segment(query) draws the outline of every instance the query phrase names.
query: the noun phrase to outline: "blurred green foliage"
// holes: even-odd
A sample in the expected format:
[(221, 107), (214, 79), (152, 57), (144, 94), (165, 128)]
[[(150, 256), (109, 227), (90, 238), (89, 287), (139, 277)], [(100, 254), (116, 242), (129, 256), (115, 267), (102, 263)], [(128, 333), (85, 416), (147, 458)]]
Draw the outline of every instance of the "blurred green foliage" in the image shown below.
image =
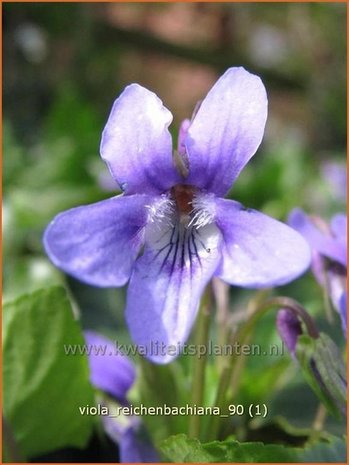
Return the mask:
[[(123, 289), (101, 290), (90, 287), (65, 276), (51, 265), (43, 251), (42, 232), (57, 213), (72, 207), (97, 201), (118, 194), (117, 187), (98, 154), (101, 133), (113, 101), (126, 84), (137, 81), (157, 92), (167, 105), (167, 100), (173, 102), (174, 123), (171, 130), (176, 137), (184, 109), (188, 117), (192, 110), (191, 94), (197, 83), (192, 75), (218, 75), (228, 66), (241, 65), (261, 76), (269, 96), (269, 117), (264, 141), (229, 193), (230, 197), (284, 221), (295, 205), (327, 219), (333, 214), (346, 208), (346, 198), (336, 194), (323, 171), (323, 164), (332, 162), (345, 169), (346, 128), (346, 5), (342, 3), (226, 4), (75, 4), (5, 3), (3, 7), (4, 32), (3, 43), (3, 116), (3, 226), (4, 300), (9, 301), (25, 293), (57, 284), (64, 284), (79, 310), (82, 326), (98, 330), (123, 343), (130, 342), (123, 318), (125, 293)], [(261, 440), (302, 445), (315, 417), (318, 403), (289, 356), (283, 355), (277, 357), (247, 358), (236, 401), (242, 403), (259, 403), (261, 398), (269, 403), (270, 417), (255, 424), (242, 418), (234, 424), (227, 424), (227, 435), (231, 434), (233, 425), (241, 440)], [(332, 325), (325, 319), (321, 290), (309, 273), (301, 279), (277, 291), (299, 300), (340, 345), (344, 344), (337, 314)], [(159, 390), (165, 394), (169, 389), (181, 405), (190, 393), (191, 360), (182, 357), (170, 367), (155, 367), (147, 372), (148, 378), (159, 379)], [(280, 344), (275, 329), (274, 314), (265, 317), (254, 334), (254, 341), (262, 345)], [(157, 442), (184, 429), (183, 423), (162, 425), (152, 418), (147, 418), (148, 426)], [(13, 420), (19, 436), (23, 433), (24, 450), (29, 455), (43, 452), (37, 444), (28, 445), (31, 423)], [(252, 291), (231, 288), (231, 311), (244, 310)], [(218, 379), (218, 367), (209, 359), (206, 403), (212, 403)], [(145, 375), (132, 391), (133, 400), (154, 404), (154, 393), (147, 390)], [(188, 26), (166, 35), (160, 25), (169, 15)], [(39, 293), (27, 301), (9, 305), (7, 312), (14, 308), (12, 318), (27, 305), (29, 319), (36, 306), (29, 300), (39, 298)], [(48, 317), (59, 318), (59, 314), (37, 315), (42, 331), (52, 330), (52, 338), (58, 335)], [(336, 435), (344, 432), (346, 425), (327, 420), (325, 427)], [(167, 84), (168, 76), (185, 84), (179, 86)], [(86, 425), (85, 435), (75, 441), (81, 445), (89, 430)], [(8, 403), (5, 409), (11, 419), (14, 415)], [(8, 350), (16, 348), (7, 340)], [(40, 349), (34, 340), (32, 349)], [(20, 344), (18, 350), (27, 351)]]

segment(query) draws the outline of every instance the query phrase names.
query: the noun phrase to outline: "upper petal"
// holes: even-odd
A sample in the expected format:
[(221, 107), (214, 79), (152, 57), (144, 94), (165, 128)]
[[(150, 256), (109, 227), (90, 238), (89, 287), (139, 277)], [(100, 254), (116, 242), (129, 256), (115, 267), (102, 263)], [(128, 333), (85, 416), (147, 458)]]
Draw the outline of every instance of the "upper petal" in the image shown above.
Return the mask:
[(221, 265), (216, 274), (228, 283), (244, 287), (258, 288), (285, 284), (296, 278), (307, 269), (310, 263), (310, 250), (305, 240), (298, 233), (288, 226), (255, 210), (245, 209), (240, 203), (229, 200), (216, 199), (216, 223), (221, 230), (224, 238), (223, 257)]
[[(288, 220), (288, 223), (301, 234), (308, 242), (312, 249), (329, 258), (345, 266), (347, 265), (347, 249), (344, 240), (339, 240), (333, 237), (329, 234), (325, 234), (316, 227), (309, 217), (301, 209), (297, 208), (290, 213)], [(343, 227), (341, 219), (340, 221), (341, 225), (337, 225), (334, 221), (331, 226), (342, 237), (341, 232)]]
[(186, 144), (189, 161), (189, 175), (186, 182), (223, 196), (229, 189), (243, 168), (256, 151), (262, 140), (267, 116), (267, 99), (265, 87), (259, 77), (248, 72), (242, 67), (228, 69), (212, 88), (202, 103), (189, 129)]
[(44, 236), (44, 244), (47, 254), (55, 265), (76, 278), (89, 284), (102, 287), (123, 286), (129, 279), (134, 261), (143, 242), (143, 229), (147, 221), (148, 215), (145, 205), (151, 204), (152, 198), (145, 195), (121, 196), (116, 197), (89, 205), (71, 209), (56, 216), (46, 229)]
[(88, 347), (88, 358), (90, 370), (90, 375), (91, 383), (97, 388), (110, 394), (123, 403), (126, 399), (126, 394), (134, 382), (136, 377), (135, 368), (127, 357), (119, 351), (115, 344), (109, 339), (96, 332), (88, 330), (83, 333)]
[(155, 224), (147, 233), (148, 239), (144, 254), (137, 260), (128, 289), (126, 316), (132, 339), (144, 351), (144, 355), (155, 363), (168, 363), (178, 355), (182, 346), (189, 334), (197, 313), (202, 292), (215, 271), (220, 259), (219, 245), (221, 238), (219, 231), (214, 224), (206, 225), (198, 229), (192, 228), (185, 228), (179, 223), (157, 230)]
[(103, 132), (100, 150), (102, 158), (107, 164), (113, 176), (123, 191), (128, 194), (137, 193), (158, 193), (166, 190), (179, 180), (172, 161), (172, 142), (168, 127), (172, 120), (172, 115), (163, 105), (161, 100), (152, 92), (137, 84), (130, 84), (114, 103), (108, 120)]

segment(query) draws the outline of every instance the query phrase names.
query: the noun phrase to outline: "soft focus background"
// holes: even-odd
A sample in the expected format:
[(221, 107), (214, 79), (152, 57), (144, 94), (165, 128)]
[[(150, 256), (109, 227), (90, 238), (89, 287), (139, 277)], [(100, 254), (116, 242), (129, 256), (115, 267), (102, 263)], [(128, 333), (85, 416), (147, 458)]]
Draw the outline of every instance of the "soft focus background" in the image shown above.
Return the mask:
[[(190, 116), (195, 105), (228, 67), (241, 65), (262, 78), (269, 96), (269, 114), (264, 141), (253, 160), (244, 171), (231, 192), (232, 198), (285, 221), (292, 207), (298, 206), (329, 219), (334, 212), (344, 211), (346, 204), (345, 150), (346, 146), (346, 5), (342, 3), (286, 3), (282, 4), (228, 3), (199, 3), (47, 4), (3, 4), (3, 260), (4, 266), (3, 293), (5, 301), (53, 283), (64, 283), (68, 288), (84, 328), (93, 328), (121, 342), (129, 342), (123, 318), (125, 290), (101, 290), (89, 287), (63, 275), (50, 264), (43, 251), (41, 233), (50, 220), (60, 211), (116, 195), (116, 186), (99, 156), (100, 136), (113, 102), (127, 84), (137, 82), (154, 91), (175, 116), (172, 131), (175, 138), (180, 120)], [(292, 428), (306, 428), (311, 426), (318, 402), (288, 357), (248, 361), (239, 402), (268, 401), (270, 409), (267, 421), (247, 428), (244, 439), (298, 443), (291, 433)], [(298, 299), (328, 332), (338, 340), (342, 338), (338, 321), (330, 325), (325, 319), (321, 292), (309, 272), (305, 277), (277, 292)], [(265, 319), (256, 336), (256, 341), (265, 344), (279, 341), (274, 327), (275, 319), (272, 315)], [(241, 312), (252, 291), (230, 289), (234, 311)], [(97, 456), (98, 445), (89, 443), (95, 460), (109, 460), (106, 451)], [(328, 420), (328, 429), (339, 434), (344, 431), (344, 425)], [(84, 459), (81, 452), (72, 449), (67, 456), (70, 461)], [(283, 416), (283, 427), (272, 421)]]

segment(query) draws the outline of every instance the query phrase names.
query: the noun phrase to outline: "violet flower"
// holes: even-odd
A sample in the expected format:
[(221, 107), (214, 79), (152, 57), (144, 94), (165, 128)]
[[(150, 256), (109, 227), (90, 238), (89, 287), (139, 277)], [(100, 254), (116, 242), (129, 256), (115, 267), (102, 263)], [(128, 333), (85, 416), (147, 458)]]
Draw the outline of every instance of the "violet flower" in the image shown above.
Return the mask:
[[(229, 284), (250, 288), (256, 288), (282, 285), (298, 277), (310, 264), (310, 254), (308, 246), (302, 237), (290, 227), (254, 210), (244, 208), (240, 203), (223, 198), (262, 141), (267, 115), (267, 95), (261, 79), (242, 68), (230, 68), (215, 84), (201, 104), (193, 120), (184, 122), (180, 131), (179, 149), (172, 158), (171, 135), (167, 129), (173, 117), (155, 94), (137, 84), (129, 85), (115, 102), (102, 136), (101, 155), (124, 194), (87, 206), (72, 209), (57, 216), (48, 227), (43, 238), (47, 253), (55, 265), (78, 279), (92, 285), (104, 287), (123, 286), (129, 281), (126, 310), (126, 318), (133, 342), (146, 348), (148, 359), (160, 363), (167, 363), (179, 354), (172, 347), (181, 347), (188, 337), (196, 317), (202, 292), (212, 276), (217, 276)], [(154, 354), (151, 349), (154, 342), (172, 350)]]
[(343, 330), (345, 335), (347, 331), (347, 292), (346, 288), (347, 276), (347, 217), (343, 214), (336, 214), (328, 226), (321, 218), (308, 216), (300, 209), (294, 209), (289, 216), (289, 224), (296, 230), (301, 233), (308, 242), (312, 250), (313, 256), (312, 266), (314, 274), (319, 284), (325, 288), (329, 295), (333, 306), (340, 315)]
[[(107, 338), (93, 331), (85, 331), (84, 336), (89, 349), (89, 354), (88, 358), (90, 370), (90, 379), (92, 384), (97, 388), (107, 393), (117, 400), (117, 402), (123, 405), (128, 405), (127, 394), (134, 382), (136, 377), (135, 369), (132, 363), (125, 355), (118, 351), (115, 345)], [(120, 418), (109, 416), (101, 416), (104, 428), (109, 437), (118, 445), (120, 462), (123, 463), (154, 463), (159, 462), (159, 456), (150, 441), (140, 418), (133, 416), (127, 417), (126, 421), (120, 421)]]

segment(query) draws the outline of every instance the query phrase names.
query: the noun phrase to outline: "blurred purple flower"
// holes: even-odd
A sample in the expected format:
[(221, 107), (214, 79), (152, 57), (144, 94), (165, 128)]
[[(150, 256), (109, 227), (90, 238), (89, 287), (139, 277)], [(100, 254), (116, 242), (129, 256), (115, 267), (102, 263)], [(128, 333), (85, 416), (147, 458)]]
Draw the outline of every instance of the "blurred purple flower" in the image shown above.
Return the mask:
[(156, 451), (151, 443), (144, 426), (139, 417), (135, 416), (128, 417), (129, 422), (127, 426), (120, 424), (117, 419), (106, 416), (103, 418), (104, 428), (110, 438), (118, 444), (119, 448), (120, 463), (157, 463), (161, 461)]
[[(136, 375), (134, 366), (128, 358), (118, 350), (111, 340), (93, 331), (85, 331), (84, 334), (89, 351), (88, 361), (89, 361), (91, 383), (97, 388), (107, 393), (116, 399), (121, 405), (128, 405), (127, 397), (127, 393), (135, 381)], [(110, 416), (101, 416), (105, 431), (114, 442), (118, 444), (120, 461), (122, 463), (150, 463), (159, 462), (159, 458), (147, 435), (140, 418), (133, 416), (127, 417), (127, 422), (121, 422), (119, 418), (115, 418)]]
[(330, 186), (335, 197), (339, 200), (346, 200), (347, 196), (347, 168), (345, 163), (334, 162), (332, 161), (328, 161), (323, 163), (322, 168), (322, 172), (323, 176)]
[(99, 389), (109, 394), (122, 403), (125, 401), (127, 392), (134, 383), (136, 375), (134, 366), (127, 357), (117, 351), (117, 347), (107, 338), (93, 331), (85, 331), (84, 334), (86, 342), (90, 350), (89, 355), (90, 376), (92, 384)]
[(301, 209), (294, 209), (289, 216), (289, 224), (295, 229), (302, 234), (309, 244), (312, 250), (313, 256), (312, 266), (314, 274), (320, 285), (324, 287), (330, 296), (333, 306), (338, 312), (340, 316), (344, 333), (346, 336), (347, 324), (347, 292), (346, 288), (347, 276), (347, 217), (343, 214), (336, 214), (328, 226), (321, 218), (315, 217), (310, 217), (304, 213)]
[(154, 341), (166, 347), (181, 346), (186, 340), (196, 317), (202, 292), (214, 274), (230, 284), (251, 288), (267, 287), (285, 284), (302, 274), (311, 262), (309, 248), (301, 236), (288, 226), (254, 210), (244, 208), (240, 203), (222, 198), (227, 192), (262, 141), (267, 114), (267, 95), (261, 79), (242, 68), (230, 68), (216, 83), (198, 108), (193, 120), (184, 122), (180, 131), (179, 150), (172, 155), (172, 143), (168, 127), (173, 117), (155, 94), (135, 83), (128, 86), (114, 104), (102, 137), (101, 155), (124, 194), (92, 205), (75, 208), (57, 216), (46, 229), (44, 242), (47, 253), (55, 265), (88, 284), (104, 287), (121, 286), (129, 282), (126, 311), (126, 318), (134, 343), (147, 348), (148, 359), (160, 363), (167, 363), (179, 354), (152, 354), (150, 348)]

